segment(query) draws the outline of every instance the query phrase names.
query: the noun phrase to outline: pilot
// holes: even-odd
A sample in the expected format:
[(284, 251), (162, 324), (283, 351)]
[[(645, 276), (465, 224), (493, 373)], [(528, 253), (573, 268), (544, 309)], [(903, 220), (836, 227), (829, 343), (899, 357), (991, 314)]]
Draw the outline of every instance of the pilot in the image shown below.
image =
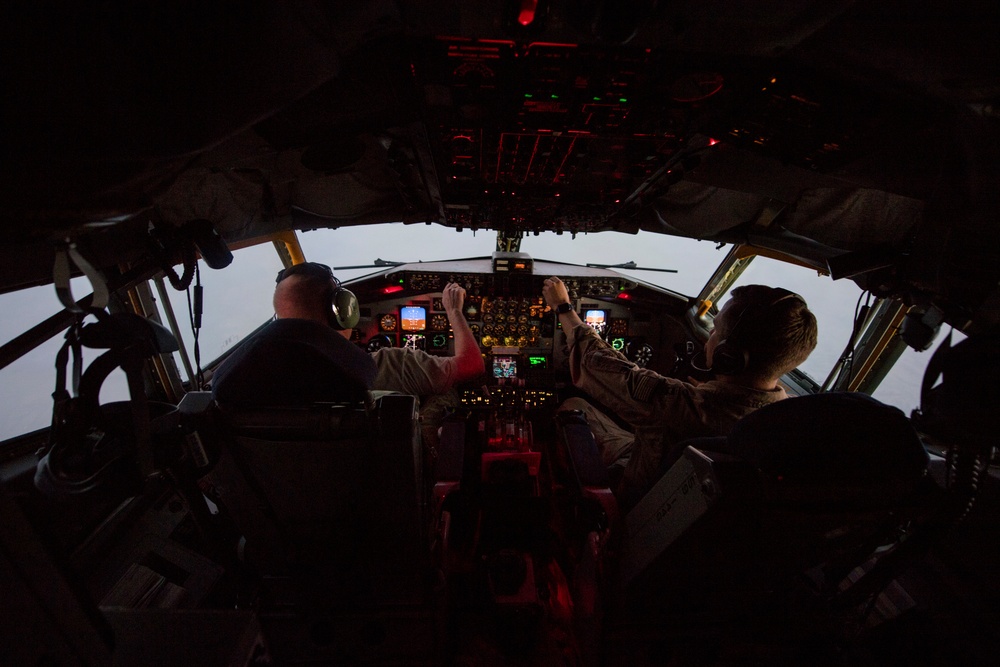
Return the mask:
[(454, 336), (455, 356), (435, 356), (418, 349), (390, 347), (380, 348), (372, 354), (377, 367), (373, 389), (400, 392), (426, 398), (430, 396), (445, 394), (458, 384), (476, 378), (485, 372), (484, 361), (477, 341), (464, 315), (463, 309), (466, 290), (456, 283), (448, 283), (442, 293), (442, 303)]
[(679, 444), (691, 438), (726, 434), (738, 420), (754, 410), (788, 397), (778, 379), (804, 362), (817, 344), (817, 323), (802, 297), (786, 290), (760, 285), (738, 286), (715, 319), (713, 331), (704, 346), (703, 363), (715, 373), (715, 380), (695, 384), (659, 375), (652, 370), (641, 368), (610, 346), (573, 311), (566, 286), (557, 276), (544, 280), (543, 295), (547, 305), (557, 312), (568, 341), (572, 382), (632, 427), (629, 431), (582, 399), (568, 399), (559, 409), (581, 409), (586, 415), (605, 463), (611, 470), (625, 466), (616, 494), (625, 508), (631, 507), (653, 485), (665, 469), (680, 456)]
[(419, 350), (385, 347), (370, 355), (348, 341), (358, 318), (358, 304), (353, 294), (343, 289), (327, 265), (306, 261), (279, 272), (273, 299), (276, 320), (237, 349), (216, 371), (213, 382), (213, 393), (221, 405), (304, 405), (319, 401), (351, 400), (369, 390), (393, 391), (425, 397), (446, 393), (457, 384), (484, 373), (484, 364), (476, 341), (463, 314), (465, 291), (460, 285), (448, 284), (444, 289), (442, 301), (454, 333), (456, 355), (449, 357), (433, 356)]
[[(249, 407), (309, 405), (316, 402), (329, 402), (363, 400), (374, 385), (377, 369), (371, 356), (348, 340), (337, 320), (338, 313), (335, 309), (339, 287), (329, 267), (306, 261), (278, 272), (273, 300), (276, 318), (237, 348), (216, 370), (212, 379), (212, 394), (220, 405)], [(355, 300), (353, 318), (357, 317)]]

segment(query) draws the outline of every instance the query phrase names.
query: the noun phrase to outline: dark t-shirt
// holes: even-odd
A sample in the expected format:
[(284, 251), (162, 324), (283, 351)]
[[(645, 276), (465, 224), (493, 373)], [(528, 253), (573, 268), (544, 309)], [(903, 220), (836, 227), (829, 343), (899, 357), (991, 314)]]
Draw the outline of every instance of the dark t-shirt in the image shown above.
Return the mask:
[(301, 319), (279, 319), (271, 323), (242, 345), (220, 365), (213, 376), (212, 393), (221, 406), (296, 406), (322, 402), (362, 400), (375, 381), (376, 367), (370, 355), (327, 326), (317, 322)]

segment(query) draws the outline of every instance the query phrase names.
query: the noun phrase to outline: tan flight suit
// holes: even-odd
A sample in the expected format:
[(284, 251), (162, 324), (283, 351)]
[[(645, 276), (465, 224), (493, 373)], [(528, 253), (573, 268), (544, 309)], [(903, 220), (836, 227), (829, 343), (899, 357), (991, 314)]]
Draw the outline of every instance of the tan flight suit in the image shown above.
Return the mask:
[[(633, 428), (633, 436), (595, 409), (585, 410), (606, 465), (630, 454), (621, 485), (622, 496), (633, 499), (646, 492), (659, 477), (662, 457), (674, 445), (695, 437), (725, 435), (740, 418), (759, 408), (788, 397), (783, 388), (765, 391), (725, 382), (711, 381), (697, 386), (641, 368), (600, 338), (597, 332), (587, 324), (580, 324), (567, 334), (571, 375), (575, 386), (585, 391)], [(571, 401), (567, 407), (580, 408), (579, 401)]]

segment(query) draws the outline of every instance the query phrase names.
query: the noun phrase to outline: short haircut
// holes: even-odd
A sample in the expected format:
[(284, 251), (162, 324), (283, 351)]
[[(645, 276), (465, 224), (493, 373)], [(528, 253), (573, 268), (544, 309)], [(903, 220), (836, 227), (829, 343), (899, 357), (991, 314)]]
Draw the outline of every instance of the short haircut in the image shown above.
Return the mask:
[(767, 379), (779, 377), (802, 364), (817, 345), (817, 320), (802, 297), (783, 289), (760, 285), (744, 285), (731, 290), (731, 303), (725, 317), (716, 319), (719, 337), (747, 352), (748, 360), (745, 372), (748, 376)]
[[(295, 276), (296, 280), (289, 284), (288, 288), (282, 289), (280, 298), (300, 308), (305, 308), (317, 313), (326, 313), (331, 307), (333, 293), (339, 284), (330, 267), (324, 264), (313, 262), (303, 262), (279, 271), (276, 278), (276, 285), (280, 285), (285, 279)], [(279, 293), (276, 289), (276, 300)]]

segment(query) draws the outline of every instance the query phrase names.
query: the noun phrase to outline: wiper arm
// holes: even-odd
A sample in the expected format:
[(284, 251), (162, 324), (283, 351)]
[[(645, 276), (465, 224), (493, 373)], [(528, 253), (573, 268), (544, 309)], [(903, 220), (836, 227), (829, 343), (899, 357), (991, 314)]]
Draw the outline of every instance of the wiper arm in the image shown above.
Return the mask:
[(648, 267), (638, 267), (634, 261), (629, 261), (618, 264), (605, 264), (587, 263), (586, 266), (593, 268), (618, 269), (622, 269), (646, 271), (651, 271), (671, 273), (678, 273), (678, 270), (672, 269), (667, 269)]
[(391, 267), (398, 266), (413, 262), (404, 262), (385, 260), (377, 257), (373, 264), (365, 265), (342, 266), (332, 267), (334, 271), (370, 268)]

